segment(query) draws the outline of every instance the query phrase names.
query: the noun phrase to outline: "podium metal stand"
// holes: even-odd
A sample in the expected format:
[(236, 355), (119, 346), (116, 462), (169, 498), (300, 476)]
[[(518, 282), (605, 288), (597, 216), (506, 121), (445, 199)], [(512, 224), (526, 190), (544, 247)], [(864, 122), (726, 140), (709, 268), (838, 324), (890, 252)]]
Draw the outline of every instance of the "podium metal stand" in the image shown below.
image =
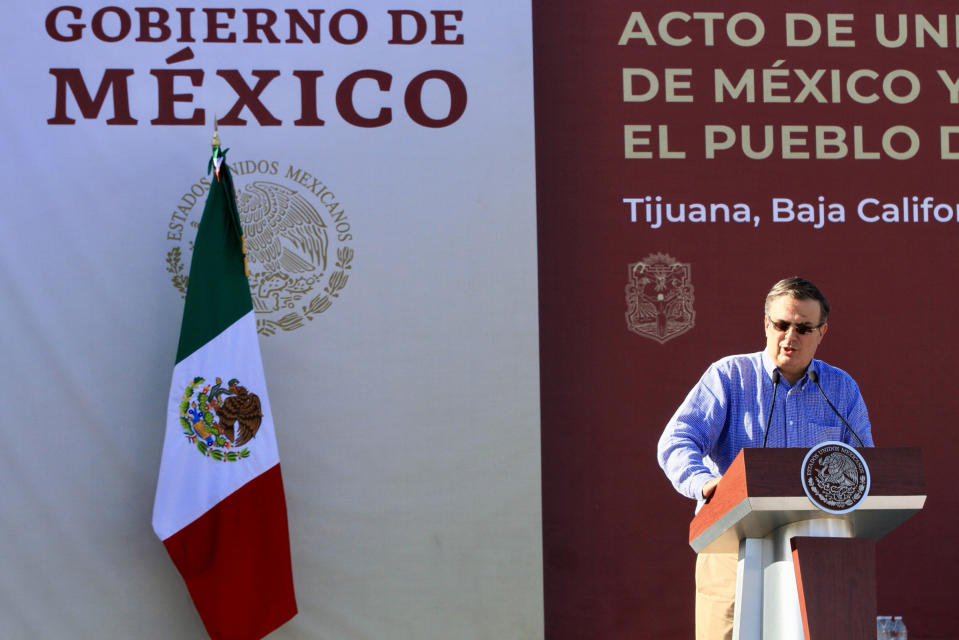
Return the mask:
[(838, 516), (818, 509), (805, 494), (800, 474), (806, 448), (742, 449), (721, 480), (712, 499), (705, 504), (690, 524), (689, 543), (697, 553), (735, 552), (739, 553), (734, 630), (734, 640), (874, 640), (876, 631), (876, 591), (875, 542), (922, 508), (926, 497), (920, 448), (859, 448), (871, 472), (871, 489), (858, 509)]

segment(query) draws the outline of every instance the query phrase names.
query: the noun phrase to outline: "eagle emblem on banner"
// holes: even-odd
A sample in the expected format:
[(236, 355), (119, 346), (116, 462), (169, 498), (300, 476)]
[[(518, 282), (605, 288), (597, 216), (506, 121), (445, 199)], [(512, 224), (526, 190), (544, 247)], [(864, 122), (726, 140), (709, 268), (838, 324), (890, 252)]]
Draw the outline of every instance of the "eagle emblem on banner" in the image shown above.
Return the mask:
[(655, 340), (661, 344), (689, 330), (695, 325), (694, 290), (691, 280), (691, 264), (679, 262), (665, 253), (654, 253), (637, 262), (628, 265), (628, 281), (625, 289), (626, 297), (626, 323), (629, 330), (641, 336)]
[[(346, 287), (353, 269), (354, 249), (346, 243), (353, 242), (353, 230), (346, 208), (325, 183), (302, 169), (289, 164), (284, 172), (279, 161), (241, 160), (228, 166), (236, 179), (236, 205), (243, 229), (250, 287), (258, 334), (269, 337), (280, 330), (291, 331), (304, 326), (331, 308)], [(193, 231), (198, 227), (203, 208), (201, 197), (207, 192), (209, 184), (204, 178), (194, 183), (178, 202), (168, 224), (167, 239), (175, 244), (166, 254), (166, 271), (170, 274), (173, 286), (185, 297), (188, 283), (189, 260), (193, 250)], [(274, 179), (255, 179), (258, 175)]]
[(327, 267), (328, 236), (327, 226), (316, 209), (298, 192), (279, 184), (258, 180), (245, 186), (237, 195), (237, 205), (247, 239), (246, 254), (250, 263), (259, 267), (250, 277), (255, 309), (259, 312), (271, 312), (281, 309), (281, 297), (309, 291)]
[(200, 453), (217, 461), (234, 462), (251, 456), (249, 449), (243, 446), (257, 434), (263, 417), (259, 397), (242, 386), (236, 378), (232, 379), (224, 387), (221, 378), (216, 378), (214, 385), (205, 384), (205, 378), (197, 376), (186, 387), (179, 406), (180, 423), (187, 440), (197, 448)]

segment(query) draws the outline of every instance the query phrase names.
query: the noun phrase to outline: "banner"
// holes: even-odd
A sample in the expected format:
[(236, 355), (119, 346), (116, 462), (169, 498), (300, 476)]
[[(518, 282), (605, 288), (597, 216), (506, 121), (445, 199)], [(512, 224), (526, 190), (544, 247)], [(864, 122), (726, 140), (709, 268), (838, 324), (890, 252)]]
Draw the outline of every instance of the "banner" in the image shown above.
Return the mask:
[(959, 237), (959, 191), (952, 177), (959, 165), (956, 13), (947, 3), (811, 2), (797, 8), (778, 3), (729, 2), (695, 6), (664, 2), (583, 4), (534, 2), (541, 331), (546, 635), (551, 638), (692, 638), (694, 555), (686, 541), (695, 503), (674, 492), (655, 460), (656, 443), (669, 417), (711, 362), (727, 355), (763, 349), (763, 299), (778, 279), (800, 275), (817, 284), (832, 303), (828, 333), (816, 356), (851, 373), (862, 389), (877, 446), (922, 447), (929, 495), (926, 508), (878, 543), (879, 612), (902, 615), (912, 635), (938, 639), (954, 633), (948, 576), (959, 566), (959, 556), (943, 542), (959, 533), (959, 505), (947, 478), (955, 429), (950, 423), (954, 399), (940, 390), (956, 351), (939, 326), (958, 311), (948, 289), (956, 273), (953, 257)]
[[(238, 210), (282, 247), (272, 259), (268, 247), (249, 246), (253, 305), (283, 474), (298, 614), (270, 637), (387, 638), (542, 638), (538, 351), (530, 6), (469, 1), (464, 3), (368, 2), (361, 6), (241, 3), (183, 6), (166, 3), (39, 4), (8, 7), (0, 30), (5, 91), (0, 99), (5, 167), (0, 178), (5, 199), (0, 246), (0, 321), (4, 372), (0, 397), (11, 413), (2, 423), (3, 537), (0, 614), (7, 637), (204, 638), (204, 628), (181, 578), (150, 525), (178, 329), (199, 220), (211, 184), (206, 161), (216, 117), (238, 193)], [(210, 605), (237, 616), (230, 591), (206, 594)], [(295, 248), (297, 231), (323, 245), (313, 256)], [(304, 215), (317, 217), (312, 227), (287, 228), (283, 221)], [(203, 384), (227, 386), (232, 374), (209, 372)], [(246, 548), (227, 548), (236, 563), (244, 563)]]

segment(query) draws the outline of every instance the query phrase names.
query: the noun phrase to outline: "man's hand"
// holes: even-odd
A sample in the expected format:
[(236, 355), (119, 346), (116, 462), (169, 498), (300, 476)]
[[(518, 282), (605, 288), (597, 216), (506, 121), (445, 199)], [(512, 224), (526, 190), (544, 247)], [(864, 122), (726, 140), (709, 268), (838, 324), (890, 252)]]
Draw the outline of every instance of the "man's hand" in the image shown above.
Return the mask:
[(710, 500), (715, 492), (717, 486), (721, 479), (722, 478), (712, 478), (703, 486), (702, 490), (702, 494), (706, 501)]

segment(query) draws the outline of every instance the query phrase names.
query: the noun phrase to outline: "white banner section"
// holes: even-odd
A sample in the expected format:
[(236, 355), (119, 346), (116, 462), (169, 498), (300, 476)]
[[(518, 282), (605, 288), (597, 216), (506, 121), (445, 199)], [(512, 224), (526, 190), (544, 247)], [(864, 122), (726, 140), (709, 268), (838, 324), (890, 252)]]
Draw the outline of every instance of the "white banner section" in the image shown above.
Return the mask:
[[(538, 638), (543, 636), (540, 489), (538, 350), (531, 23), (528, 3), (414, 2), (347, 5), (172, 5), (19, 3), (2, 22), (3, 215), (0, 238), (3, 440), (0, 450), (0, 614), (7, 637), (198, 638), (205, 634), (190, 597), (150, 524), (164, 429), (165, 411), (196, 225), (202, 213), (214, 116), (235, 177), (240, 213), (249, 238), (250, 280), (286, 489), (299, 614), (271, 638)], [(256, 550), (235, 539), (237, 563)], [(211, 593), (227, 607), (230, 593)]]

